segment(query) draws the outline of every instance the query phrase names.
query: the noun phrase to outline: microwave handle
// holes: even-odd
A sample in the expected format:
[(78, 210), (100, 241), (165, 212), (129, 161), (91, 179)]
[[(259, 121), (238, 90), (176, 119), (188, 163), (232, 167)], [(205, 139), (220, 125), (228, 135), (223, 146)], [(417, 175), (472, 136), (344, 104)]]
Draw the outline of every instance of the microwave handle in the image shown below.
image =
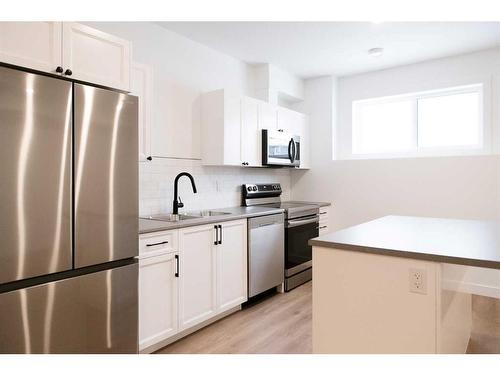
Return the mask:
[(296, 148), (295, 147), (295, 143), (293, 138), (291, 138), (288, 145), (288, 155), (291, 162), (292, 164), (295, 160), (295, 152)]
[(293, 152), (293, 156), (292, 163), (294, 163), (297, 158), (297, 149), (296, 145), (295, 140), (294, 141), (292, 137)]

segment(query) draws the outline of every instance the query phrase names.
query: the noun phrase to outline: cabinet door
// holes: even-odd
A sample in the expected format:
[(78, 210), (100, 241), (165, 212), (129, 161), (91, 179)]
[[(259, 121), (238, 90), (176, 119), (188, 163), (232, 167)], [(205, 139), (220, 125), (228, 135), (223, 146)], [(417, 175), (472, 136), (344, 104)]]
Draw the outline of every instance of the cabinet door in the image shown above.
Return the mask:
[(175, 275), (177, 271), (177, 254), (169, 253), (170, 254), (159, 255), (139, 260), (139, 350), (159, 342), (177, 333), (178, 329), (178, 279)]
[(217, 306), (218, 312), (225, 311), (241, 304), (247, 300), (247, 220), (234, 221), (224, 222), (220, 224), (222, 228), (221, 244), (216, 246), (217, 256)]
[(244, 97), (241, 102), (241, 159), (243, 163), (248, 163), (249, 166), (261, 166), (261, 138), (259, 129), (258, 112), (259, 102), (256, 100), (248, 97)]
[(131, 42), (108, 34), (81, 24), (68, 22), (63, 24), (63, 66), (64, 70), (69, 69), (72, 71), (72, 78), (102, 85), (127, 91), (129, 91), (130, 83), (130, 74)]
[(278, 107), (277, 112), (277, 126), (278, 130), (282, 130), (282, 131), (287, 133), (296, 135), (300, 134), (301, 128), (301, 121), (300, 121), (302, 114), (298, 112), (287, 109), (288, 108)]
[(215, 232), (214, 225), (204, 225), (181, 229), (179, 232), (179, 256), (180, 268), (179, 272), (180, 286), (179, 324), (181, 330), (188, 328), (206, 320), (216, 314), (216, 256), (214, 243), (215, 239)]
[(274, 106), (268, 103), (260, 101), (259, 104), (259, 112), (258, 116), (259, 126), (259, 130), (265, 129), (272, 130), (277, 130), (277, 108)]
[(132, 62), (130, 89), (132, 94), (138, 96), (139, 100), (138, 113), (139, 139), (139, 161), (146, 161), (151, 154), (150, 140), (152, 116), (152, 112), (151, 107), (153, 91), (152, 87), (153, 79), (152, 67), (149, 65)]
[(56, 73), (56, 68), (62, 65), (62, 24), (59, 22), (0, 22), (0, 61), (2, 62), (47, 72), (52, 73)]

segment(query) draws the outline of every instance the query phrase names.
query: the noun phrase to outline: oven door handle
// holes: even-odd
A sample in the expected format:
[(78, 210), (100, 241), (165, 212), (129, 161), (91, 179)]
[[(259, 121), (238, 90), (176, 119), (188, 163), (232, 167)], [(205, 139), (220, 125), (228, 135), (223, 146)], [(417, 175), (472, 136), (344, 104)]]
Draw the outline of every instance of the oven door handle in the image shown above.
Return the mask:
[(286, 226), (287, 228), (291, 228), (307, 224), (320, 222), (319, 221), (319, 216), (315, 216), (315, 217), (309, 219), (295, 220), (289, 220), (286, 222)]

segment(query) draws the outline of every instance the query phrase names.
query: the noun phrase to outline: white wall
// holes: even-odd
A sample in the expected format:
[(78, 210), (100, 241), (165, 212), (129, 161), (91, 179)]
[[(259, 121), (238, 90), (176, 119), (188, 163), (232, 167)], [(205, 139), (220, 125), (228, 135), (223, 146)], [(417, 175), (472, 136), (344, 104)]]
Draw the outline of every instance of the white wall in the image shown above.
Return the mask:
[(154, 84), (152, 110), (152, 155), (168, 158), (154, 158), (152, 162), (140, 163), (139, 206), (140, 216), (172, 211), (173, 181), (178, 172), (186, 171), (194, 175), (198, 188), (198, 194), (193, 194), (187, 179), (180, 183), (180, 194), (185, 204), (185, 210), (239, 206), (241, 202), (241, 184), (246, 183), (271, 182), (280, 182), (284, 190), (284, 197), (290, 197), (290, 172), (267, 169), (232, 168), (224, 167), (202, 167), (199, 159), (201, 154), (200, 143), (200, 129), (201, 115), (199, 101), (202, 92), (225, 88), (237, 93), (250, 94), (253, 88), (251, 69), (245, 63), (195, 42), (152, 23), (144, 22), (92, 22), (87, 25), (131, 41), (133, 45), (132, 55), (134, 61), (151, 65), (154, 70)]
[[(390, 214), (461, 218), (496, 219), (500, 218), (500, 156), (475, 156), (365, 160), (332, 160), (332, 123), (338, 122), (338, 133), (334, 136), (336, 145), (350, 141), (350, 136), (346, 135), (350, 113), (350, 100), (376, 94), (387, 95), (400, 92), (402, 88), (420, 90), (422, 82), (444, 82), (443, 76), (459, 78), (493, 74), (493, 121), (496, 126), (499, 101), (495, 97), (497, 90), (497, 68), (500, 54), (497, 50), (439, 60), (338, 79), (328, 77), (305, 81), (306, 99), (302, 109), (311, 116), (312, 167), (310, 171), (292, 171), (292, 198), (325, 200), (333, 203), (331, 219), (333, 228), (338, 229)], [(498, 133), (493, 133), (494, 140), (499, 137)]]

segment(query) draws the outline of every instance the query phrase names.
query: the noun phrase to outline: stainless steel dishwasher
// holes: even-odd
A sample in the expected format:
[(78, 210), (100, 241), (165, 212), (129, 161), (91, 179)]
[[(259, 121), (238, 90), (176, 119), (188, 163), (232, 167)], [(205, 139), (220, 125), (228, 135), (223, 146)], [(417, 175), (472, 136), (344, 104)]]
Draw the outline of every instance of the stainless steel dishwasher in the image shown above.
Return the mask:
[(271, 288), (278, 286), (284, 282), (284, 214), (273, 214), (275, 215), (259, 216), (248, 220), (248, 296), (252, 297)]

